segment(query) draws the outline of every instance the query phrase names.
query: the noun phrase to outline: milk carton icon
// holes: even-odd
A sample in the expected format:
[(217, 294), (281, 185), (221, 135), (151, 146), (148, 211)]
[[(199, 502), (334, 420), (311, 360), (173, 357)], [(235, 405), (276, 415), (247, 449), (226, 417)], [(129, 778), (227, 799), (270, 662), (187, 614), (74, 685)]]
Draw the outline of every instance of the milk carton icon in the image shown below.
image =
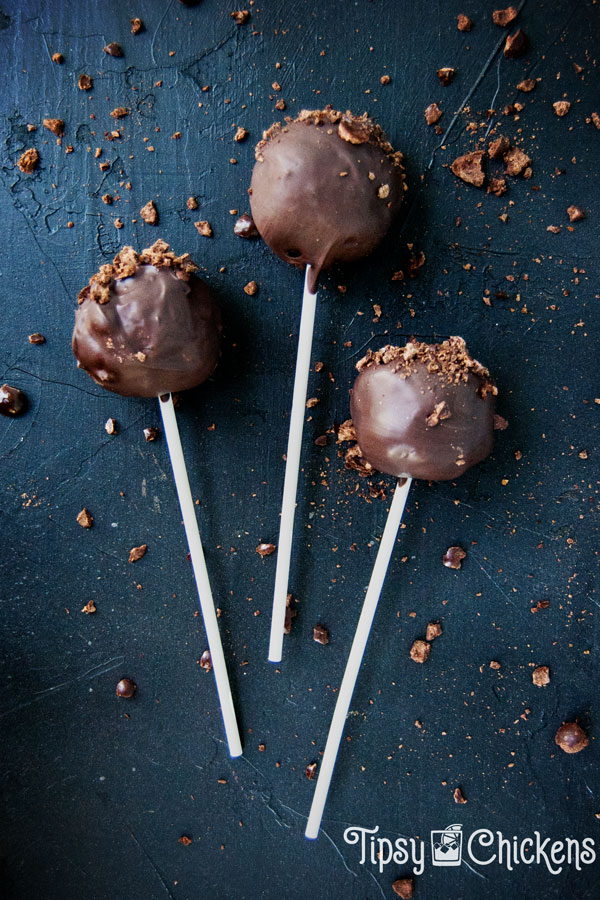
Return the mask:
[(449, 867), (452, 866), (460, 866), (462, 857), (462, 824), (453, 824), (442, 830), (431, 830), (432, 865)]

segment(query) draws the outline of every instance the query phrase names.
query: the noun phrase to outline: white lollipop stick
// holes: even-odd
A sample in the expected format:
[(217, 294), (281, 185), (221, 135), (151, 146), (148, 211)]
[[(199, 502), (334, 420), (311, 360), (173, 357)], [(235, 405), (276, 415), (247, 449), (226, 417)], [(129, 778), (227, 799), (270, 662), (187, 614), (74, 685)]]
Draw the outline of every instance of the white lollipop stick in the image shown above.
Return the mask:
[(291, 411), (278, 546), (268, 660), (274, 662), (279, 662), (282, 658), (283, 640), (295, 511), (307, 390), (310, 365), (317, 295), (308, 289), (308, 278), (311, 267), (307, 264), (303, 297), (292, 405)]
[(191, 558), (208, 643), (230, 756), (235, 757), (242, 755), (242, 748), (221, 641), (212, 594), (185, 462), (171, 394), (164, 394), (158, 398), (178, 496)]
[(326, 744), (304, 836), (310, 839), (316, 839), (318, 835), (336, 760), (353, 694), (374, 617), (403, 514), (412, 480), (408, 478), (403, 485), (397, 485), (380, 544), (355, 635), (338, 695)]

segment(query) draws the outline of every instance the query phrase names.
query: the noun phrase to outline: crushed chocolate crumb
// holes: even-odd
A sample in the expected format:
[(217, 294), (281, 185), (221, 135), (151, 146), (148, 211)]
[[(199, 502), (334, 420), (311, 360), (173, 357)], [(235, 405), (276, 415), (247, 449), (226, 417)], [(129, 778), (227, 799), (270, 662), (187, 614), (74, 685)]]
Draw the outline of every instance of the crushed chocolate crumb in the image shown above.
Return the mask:
[(507, 174), (513, 176), (517, 176), (526, 169), (530, 165), (532, 161), (530, 157), (518, 148), (512, 148), (504, 155), (504, 159)]
[(425, 663), (429, 657), (431, 652), (431, 646), (429, 642), (425, 640), (415, 640), (411, 647), (409, 652), (412, 660), (421, 664)]
[(95, 614), (97, 610), (94, 600), (92, 599), (85, 604), (81, 611), (82, 612), (88, 615)]
[(426, 634), (426, 641), (431, 642), (436, 638), (442, 635), (443, 631), (440, 622), (431, 622), (427, 625)]
[(31, 174), (37, 167), (39, 160), (39, 154), (36, 148), (29, 148), (21, 155), (17, 162), (17, 165), (20, 171), (26, 174)]
[(230, 17), (234, 19), (235, 23), (239, 25), (246, 24), (250, 18), (250, 14), (248, 10), (238, 10), (230, 12)]
[(118, 434), (118, 425), (117, 420), (113, 418), (109, 418), (105, 423), (105, 429), (108, 435), (114, 435)]
[(318, 766), (318, 762), (314, 762), (309, 764), (306, 768), (305, 773), (307, 779), (312, 781), (315, 777), (317, 772)]
[(443, 563), (446, 567), (457, 570), (461, 568), (462, 562), (466, 557), (466, 551), (458, 546), (451, 546), (446, 551), (443, 557)]
[(559, 234), (561, 230), (561, 227), (557, 225), (548, 225), (545, 231), (555, 234)]
[(426, 421), (427, 427), (434, 427), (440, 424), (441, 421), (451, 418), (451, 412), (445, 401), (436, 404), (432, 412), (427, 416)]
[(314, 641), (319, 643), (326, 646), (329, 642), (329, 632), (323, 625), (318, 624), (313, 627), (313, 637)]
[(490, 668), (497, 671), (501, 669), (501, 663), (495, 660), (491, 660), (489, 664)]
[(84, 507), (77, 515), (76, 520), (81, 527), (88, 529), (92, 527), (94, 521), (93, 517), (88, 510)]
[(276, 545), (272, 543), (261, 542), (256, 548), (256, 552), (263, 558), (271, 555), (277, 550)]
[(116, 42), (111, 42), (104, 47), (103, 50), (105, 53), (113, 57), (117, 57), (118, 58), (123, 57), (123, 50), (120, 44)]
[(557, 116), (559, 117), (563, 117), (569, 112), (571, 104), (567, 101), (562, 100), (553, 103), (553, 107)]
[(538, 666), (533, 669), (532, 674), (532, 680), (534, 685), (539, 686), (545, 686), (550, 683), (550, 671), (548, 666)]
[(52, 61), (57, 64), (63, 64), (64, 62), (64, 57), (62, 53), (58, 52), (55, 52), (57, 53), (52, 54)]
[(575, 222), (580, 221), (586, 218), (586, 214), (583, 209), (574, 205), (572, 205), (567, 208), (567, 212), (570, 222)]
[(457, 27), (459, 31), (464, 32), (469, 32), (473, 26), (473, 22), (465, 15), (461, 13), (457, 17)]
[(241, 142), (245, 140), (248, 136), (249, 132), (245, 127), (239, 126), (236, 131), (234, 138), (234, 142)]
[(453, 174), (465, 182), (473, 185), (479, 187), (483, 186), (485, 175), (483, 168), (483, 162), (485, 155), (485, 151), (480, 150), (468, 153), (459, 157), (453, 161), (450, 167)]
[(200, 665), (207, 673), (211, 671), (213, 667), (211, 655), (208, 649), (202, 653), (200, 660)]
[(535, 88), (537, 83), (535, 79), (531, 78), (523, 80), (517, 84), (517, 90), (524, 92), (531, 92)]
[(80, 90), (85, 91), (90, 91), (93, 87), (93, 81), (91, 77), (86, 74), (82, 73), (79, 77), (78, 82), (78, 86)]
[(392, 889), (397, 896), (401, 898), (401, 900), (412, 900), (414, 893), (414, 879), (411, 877), (403, 877), (396, 880), (392, 883)]
[(145, 556), (148, 548), (146, 543), (141, 545), (130, 549), (128, 559), (129, 563), (133, 563), (139, 560)]
[(153, 426), (144, 427), (143, 431), (144, 437), (146, 442), (153, 442), (157, 437), (159, 433), (157, 428)]
[(437, 70), (437, 75), (440, 81), (443, 86), (447, 86), (451, 84), (455, 76), (456, 72), (455, 68), (449, 67), (443, 67)]
[(498, 414), (494, 414), (493, 425), (494, 430), (505, 431), (508, 427), (508, 422), (505, 418)]
[(500, 159), (511, 149), (510, 144), (507, 138), (501, 135), (498, 138), (490, 142), (488, 146), (488, 152), (491, 159)]
[(130, 112), (130, 110), (124, 107), (117, 107), (110, 112), (110, 116), (116, 119), (119, 119), (128, 116)]
[(297, 616), (297, 611), (296, 604), (293, 598), (292, 594), (288, 594), (286, 600), (286, 604), (284, 624), (284, 634), (290, 634), (294, 618)]
[(281, 111), (286, 109), (286, 103), (284, 99), (283, 98), (279, 98), (275, 103), (275, 107), (276, 109)]
[(518, 11), (514, 6), (510, 6), (506, 9), (493, 11), (492, 15), (492, 19), (495, 24), (502, 27), (505, 27), (512, 23), (518, 16)]
[(487, 192), (499, 197), (503, 195), (507, 192), (507, 184), (505, 179), (501, 177), (494, 177), (490, 179), (487, 188)]
[(178, 842), (184, 846), (188, 846), (192, 844), (192, 839), (187, 835), (182, 835), (182, 836), (178, 838)]
[(63, 120), (58, 118), (45, 118), (43, 121), (43, 126), (57, 136), (60, 137), (64, 135), (64, 130), (65, 124)]
[(591, 115), (591, 120), (597, 129), (600, 129), (600, 115), (596, 112), (592, 112)]
[(257, 294), (259, 290), (259, 287), (256, 281), (252, 280), (245, 285), (243, 289), (246, 294), (250, 296), (253, 296)]
[(144, 22), (139, 18), (138, 17), (130, 19), (131, 25), (131, 32), (134, 36), (144, 30)]
[(140, 215), (145, 223), (153, 226), (158, 224), (159, 216), (156, 206), (153, 200), (151, 200), (140, 209)]
[(506, 40), (503, 53), (505, 58), (510, 59), (520, 58), (526, 52), (528, 45), (528, 39), (525, 33), (519, 28), (513, 35), (509, 35)]
[(198, 203), (196, 199), (192, 196), (191, 195), (186, 202), (187, 207), (189, 210), (193, 210), (198, 209)]
[(46, 339), (44, 335), (38, 332), (36, 332), (29, 335), (28, 339), (31, 344), (42, 344), (46, 342)]
[(380, 77), (380, 83), (383, 85), (387, 85), (391, 83), (391, 77), (387, 74), (385, 74)]
[(352, 420), (348, 419), (341, 423), (337, 431), (337, 443), (340, 443), (348, 441), (356, 441), (357, 439), (356, 432)]
[(202, 220), (194, 223), (194, 225), (200, 235), (209, 238), (213, 236), (213, 232), (212, 228), (210, 224), (207, 220)]
[(438, 107), (437, 103), (432, 103), (425, 109), (424, 114), (426, 121), (427, 125), (430, 126), (438, 122), (443, 115), (443, 111)]
[(453, 793), (453, 799), (456, 804), (465, 804), (468, 802), (462, 791), (460, 787), (456, 787)]

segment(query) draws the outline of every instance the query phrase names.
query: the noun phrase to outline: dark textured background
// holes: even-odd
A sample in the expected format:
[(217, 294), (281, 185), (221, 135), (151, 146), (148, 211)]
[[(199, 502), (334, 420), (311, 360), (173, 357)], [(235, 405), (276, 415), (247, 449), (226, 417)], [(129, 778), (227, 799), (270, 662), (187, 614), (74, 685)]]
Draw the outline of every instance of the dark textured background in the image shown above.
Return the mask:
[[(32, 406), (23, 419), (0, 421), (3, 649), (1, 678), (3, 893), (15, 898), (299, 900), (390, 898), (392, 881), (407, 868), (360, 866), (356, 849), (343, 843), (346, 825), (379, 826), (383, 835), (421, 836), (454, 822), (526, 837), (535, 829), (552, 836), (598, 837), (597, 676), (594, 509), (597, 502), (596, 374), (599, 133), (588, 119), (600, 106), (596, 60), (600, 30), (598, 6), (590, 0), (529, 0), (520, 17), (532, 47), (521, 61), (502, 58), (503, 31), (491, 23), (492, 2), (256, 2), (250, 24), (236, 27), (224, 0), (205, 0), (191, 10), (172, 0), (79, 3), (0, 0), (1, 379), (24, 388)], [(265, 662), (275, 556), (261, 560), (254, 551), (259, 540), (276, 540), (302, 278), (262, 246), (235, 238), (229, 209), (246, 210), (254, 142), (276, 117), (276, 97), (284, 96), (288, 113), (323, 104), (374, 113), (407, 157), (411, 190), (403, 218), (380, 251), (360, 265), (326, 276), (319, 303), (313, 359), (325, 364), (310, 380), (309, 394), (321, 400), (307, 417), (292, 580), (300, 608), (280, 669)], [(369, 645), (318, 843), (307, 843), (302, 834), (314, 786), (304, 775), (306, 764), (319, 758), (386, 509), (343, 465), (333, 434), (323, 449), (313, 439), (348, 416), (348, 392), (362, 348), (405, 339), (412, 333), (428, 340), (461, 333), (500, 384), (499, 411), (511, 421), (492, 457), (453, 484), (415, 484)], [(182, 398), (179, 420), (200, 521), (245, 741), (245, 757), (228, 759), (212, 680), (196, 663), (206, 646), (164, 440), (146, 444), (141, 428), (159, 421), (155, 403), (113, 397), (76, 370), (69, 346), (76, 294), (93, 271), (125, 242), (144, 247), (160, 236), (197, 259), (222, 302), (227, 327), (224, 359), (210, 382)], [(432, 869), (418, 879), (416, 896), (433, 898), (598, 897), (599, 864), (552, 877), (543, 867)], [(534, 157), (532, 180), (510, 179), (509, 194), (499, 199), (458, 182), (446, 167), (457, 154), (474, 149), (487, 127), (466, 131), (495, 107), (503, 131)], [(576, 716), (593, 739), (583, 754), (569, 758), (553, 744), (557, 725)], [(444, 625), (427, 665), (415, 665), (407, 651), (432, 618)], [(414, 281), (390, 281), (409, 256), (408, 243), (427, 258)], [(37, 146), (42, 161), (35, 175), (22, 175), (14, 164), (27, 146)], [(469, 551), (460, 573), (442, 567), (442, 552), (457, 542)], [(106, 142), (112, 108), (131, 107), (120, 141)], [(422, 110), (435, 99), (443, 109), (444, 137), (426, 127)], [(113, 687), (126, 674), (139, 684), (135, 701), (117, 701)], [(40, 124), (49, 115), (67, 122), (62, 147)], [(531, 684), (532, 665), (549, 664), (553, 681), (543, 690)], [(144, 226), (137, 211), (155, 198), (161, 226)], [(569, 231), (566, 206), (585, 206), (589, 217)], [(435, 73), (444, 64), (459, 69), (453, 85), (442, 89)], [(332, 642), (323, 648), (311, 639), (317, 621), (329, 626)], [(96, 517), (93, 530), (83, 531), (74, 519), (84, 504)], [(146, 541), (149, 554), (134, 566), (127, 564), (128, 548)], [(192, 222), (209, 218), (215, 239), (199, 238)], [(514, 91), (526, 75), (543, 79), (530, 95)], [(500, 112), (517, 99), (525, 105), (518, 122)], [(461, 10), (476, 22), (469, 35), (455, 29)], [(123, 43), (123, 60), (101, 52), (108, 40)], [(573, 105), (560, 120), (551, 105), (565, 94)], [(132, 37), (128, 20), (137, 14), (145, 21), (145, 32)], [(110, 415), (119, 421), (119, 435), (109, 438), (102, 427)], [(248, 142), (233, 143), (234, 123), (250, 129)], [(76, 88), (81, 71), (94, 77), (92, 93)], [(32, 347), (26, 335), (39, 329), (48, 343)], [(252, 278), (261, 288), (251, 299), (241, 289)], [(458, 784), (469, 800), (465, 807), (452, 802)], [(99, 611), (92, 617), (79, 611), (92, 598)], [(111, 208), (100, 200), (106, 191), (120, 197)], [(184, 206), (189, 195), (199, 198), (197, 213)], [(373, 302), (382, 305), (382, 320), (373, 323)]]

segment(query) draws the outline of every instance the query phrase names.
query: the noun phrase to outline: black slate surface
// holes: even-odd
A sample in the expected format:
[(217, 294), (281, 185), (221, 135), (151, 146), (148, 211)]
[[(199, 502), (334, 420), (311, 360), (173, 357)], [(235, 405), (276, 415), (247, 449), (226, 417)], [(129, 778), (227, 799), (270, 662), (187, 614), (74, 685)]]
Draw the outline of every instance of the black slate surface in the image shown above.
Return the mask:
[[(503, 31), (491, 22), (492, 3), (257, 1), (248, 24), (237, 27), (224, 0), (205, 0), (194, 8), (157, 0), (81, 3), (0, 0), (1, 379), (26, 390), (31, 408), (21, 419), (0, 421), (2, 573), (2, 892), (12, 898), (208, 898), (220, 900), (393, 897), (392, 882), (412, 866), (392, 862), (381, 871), (343, 838), (349, 825), (379, 830), (377, 837), (423, 839), (427, 855), (416, 898), (598, 897), (598, 862), (550, 874), (545, 863), (479, 866), (465, 854), (460, 869), (431, 866), (429, 831), (460, 822), (465, 837), (483, 827), (506, 837), (598, 838), (597, 709), (598, 679), (596, 568), (598, 211), (599, 134), (589, 117), (600, 110), (597, 59), (600, 14), (593, 0), (529, 0), (518, 20), (532, 43), (520, 61), (502, 58)], [(246, 210), (254, 146), (281, 96), (289, 113), (324, 104), (374, 113), (406, 156), (411, 188), (403, 216), (380, 250), (362, 263), (324, 277), (312, 360), (325, 363), (308, 388), (321, 402), (307, 414), (291, 587), (300, 609), (279, 668), (265, 662), (275, 556), (261, 560), (254, 550), (260, 540), (276, 541), (302, 279), (261, 245), (234, 237), (230, 209)], [(499, 434), (493, 456), (452, 484), (415, 484), (380, 603), (318, 842), (308, 843), (302, 834), (314, 787), (304, 769), (320, 755), (389, 500), (370, 498), (367, 485), (345, 469), (332, 433), (323, 449), (313, 440), (346, 418), (354, 365), (367, 346), (459, 333), (495, 375), (509, 429)], [(232, 762), (226, 753), (213, 681), (197, 664), (205, 645), (164, 439), (146, 444), (141, 429), (160, 422), (155, 403), (110, 396), (75, 368), (69, 345), (76, 294), (94, 270), (126, 243), (145, 247), (159, 235), (196, 258), (222, 303), (226, 324), (225, 357), (210, 382), (182, 397), (179, 419), (245, 741), (245, 757)], [(447, 167), (457, 155), (477, 148), (489, 125), (518, 143), (534, 160), (531, 180), (509, 178), (509, 193), (499, 199), (456, 180)], [(590, 747), (569, 757), (553, 743), (557, 726), (574, 717), (589, 731)], [(438, 618), (444, 629), (424, 666), (411, 662), (408, 648)], [(15, 162), (30, 145), (40, 150), (40, 167), (32, 176), (19, 173)], [(462, 571), (446, 570), (440, 558), (453, 543), (468, 549)], [(422, 112), (434, 100), (443, 108), (442, 136), (426, 126)], [(115, 683), (126, 674), (139, 685), (134, 701), (116, 700)], [(390, 280), (400, 268), (407, 274), (410, 248), (426, 260), (414, 279)], [(153, 198), (161, 216), (157, 229), (142, 224), (138, 210)], [(531, 684), (532, 666), (549, 665), (552, 683), (542, 689)], [(46, 116), (65, 119), (63, 144), (41, 126)], [(442, 65), (459, 70), (451, 87), (441, 87), (435, 72)], [(583, 205), (589, 216), (569, 229), (566, 207)], [(134, 567), (127, 562), (128, 548), (145, 542), (150, 550)], [(328, 647), (311, 639), (317, 621), (331, 629)], [(210, 219), (215, 238), (199, 238), (193, 221)], [(74, 519), (84, 505), (96, 520), (87, 532)], [(556, 117), (551, 103), (566, 98), (573, 105), (565, 118)], [(525, 76), (541, 79), (531, 94), (514, 90)], [(109, 40), (123, 44), (122, 60), (101, 52)], [(459, 11), (474, 19), (470, 34), (455, 28)], [(109, 437), (102, 426), (110, 415), (119, 422), (119, 435)], [(250, 130), (246, 143), (233, 143), (234, 123)], [(82, 71), (95, 80), (89, 94), (76, 87)], [(132, 109), (118, 124), (108, 115), (118, 105)], [(129, 19), (143, 18), (145, 31), (132, 37)], [(519, 117), (501, 111), (515, 100), (524, 104)], [(261, 286), (255, 298), (242, 291), (252, 278)], [(123, 137), (109, 143), (103, 133), (121, 126)], [(27, 343), (34, 330), (47, 336), (43, 346)], [(454, 805), (454, 787), (461, 787), (469, 803)], [(91, 617), (79, 611), (92, 598), (99, 611)], [(198, 212), (185, 208), (188, 196), (198, 197)]]

